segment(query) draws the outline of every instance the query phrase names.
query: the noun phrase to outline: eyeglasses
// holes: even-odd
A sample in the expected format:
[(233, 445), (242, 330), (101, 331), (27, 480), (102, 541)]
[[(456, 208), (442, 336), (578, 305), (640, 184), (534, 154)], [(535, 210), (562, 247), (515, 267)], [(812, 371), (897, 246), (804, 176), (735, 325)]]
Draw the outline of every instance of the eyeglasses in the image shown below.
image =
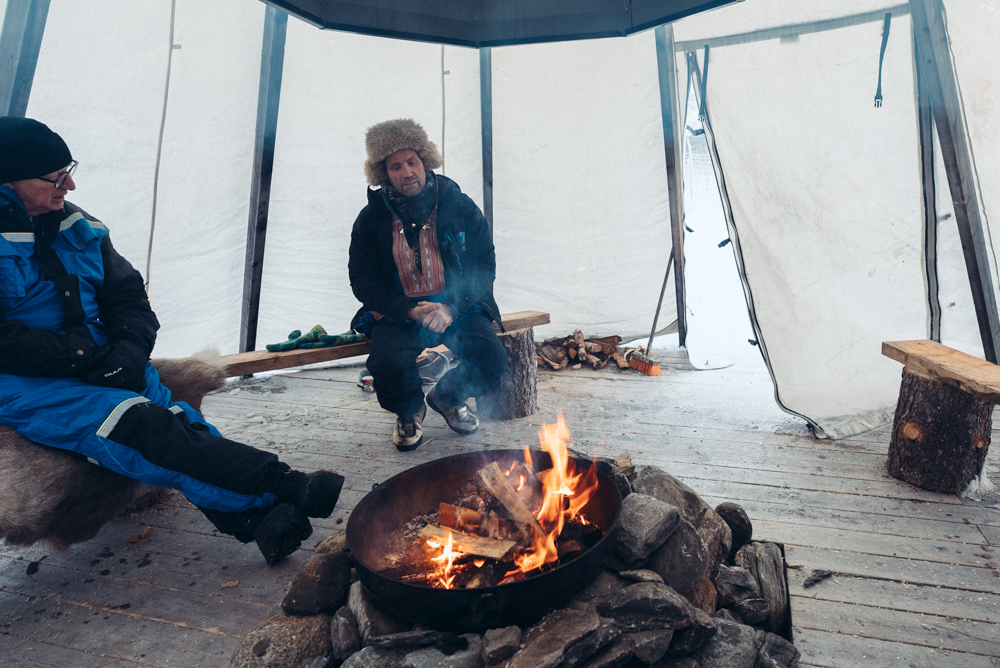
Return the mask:
[(53, 184), (55, 189), (58, 189), (62, 187), (66, 179), (74, 174), (79, 163), (74, 160), (66, 171), (57, 176), (56, 179), (49, 179), (41, 177), (35, 177), (39, 179)]

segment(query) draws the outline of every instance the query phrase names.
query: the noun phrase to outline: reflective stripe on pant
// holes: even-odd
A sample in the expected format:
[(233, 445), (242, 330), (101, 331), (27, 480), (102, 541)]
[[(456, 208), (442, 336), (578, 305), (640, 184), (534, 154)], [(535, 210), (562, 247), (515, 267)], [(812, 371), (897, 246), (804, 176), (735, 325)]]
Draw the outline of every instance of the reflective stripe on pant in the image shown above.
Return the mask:
[(236, 513), (273, 506), (279, 476), (289, 468), (280, 462), (276, 455), (224, 438), (191, 407), (183, 402), (173, 402), (168, 389), (159, 382), (159, 374), (147, 363), (146, 373), (147, 387), (141, 396), (128, 391), (90, 385), (76, 379), (58, 378), (34, 378), (0, 374), (0, 424), (11, 425), (18, 434), (37, 443), (79, 453), (115, 472), (151, 485), (178, 489), (197, 506), (227, 513)]

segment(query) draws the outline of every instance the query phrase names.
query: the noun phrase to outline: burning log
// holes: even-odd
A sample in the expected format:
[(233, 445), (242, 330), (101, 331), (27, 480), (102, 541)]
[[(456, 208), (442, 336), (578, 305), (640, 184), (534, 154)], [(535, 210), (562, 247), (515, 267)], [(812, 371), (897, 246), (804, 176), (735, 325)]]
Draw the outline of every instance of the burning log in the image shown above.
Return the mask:
[(442, 526), (454, 529), (458, 531), (501, 540), (512, 540), (522, 544), (528, 543), (532, 538), (531, 528), (526, 524), (505, 518), (492, 511), (484, 513), (442, 502), (439, 508), (439, 522)]
[(515, 520), (526, 524), (536, 531), (541, 535), (545, 533), (538, 521), (520, 498), (499, 466), (495, 461), (479, 470), (476, 475), (479, 484), (497, 500), (511, 516)]
[(429, 524), (419, 531), (418, 536), (422, 539), (445, 543), (450, 535), (452, 540), (452, 547), (454, 551), (501, 561), (510, 561), (517, 546), (516, 541), (487, 538), (460, 533), (439, 525)]

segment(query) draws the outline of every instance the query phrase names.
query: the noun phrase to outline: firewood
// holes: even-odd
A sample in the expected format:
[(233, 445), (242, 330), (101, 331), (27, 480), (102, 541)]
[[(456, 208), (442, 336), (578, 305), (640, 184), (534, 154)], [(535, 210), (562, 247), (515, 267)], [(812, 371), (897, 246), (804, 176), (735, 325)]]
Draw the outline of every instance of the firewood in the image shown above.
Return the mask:
[(611, 356), (614, 360), (620, 369), (625, 369), (630, 368), (629, 362), (625, 358), (621, 351), (616, 348), (611, 354)]
[(440, 525), (462, 532), (473, 534), (480, 534), (480, 529), (483, 519), (483, 514), (475, 510), (454, 505), (442, 502), (439, 507), (438, 517)]
[(520, 544), (527, 545), (533, 540), (533, 532), (531, 527), (527, 524), (503, 517), (491, 510), (481, 522), (479, 532), (484, 536), (504, 540), (512, 540)]
[(577, 358), (580, 362), (585, 363), (589, 362), (589, 356), (587, 352), (585, 343), (582, 332), (579, 330), (575, 330), (573, 334), (573, 338), (576, 343), (577, 349)]
[(517, 542), (510, 540), (499, 540), (460, 533), (439, 525), (430, 524), (419, 530), (418, 537), (446, 544), (450, 534), (452, 539), (453, 550), (464, 553), (504, 561), (509, 561), (513, 559), (513, 553), (517, 547)]
[(604, 347), (599, 343), (585, 340), (583, 343), (583, 347), (587, 353), (604, 353)]
[(496, 462), (491, 462), (491, 464), (479, 470), (476, 475), (477, 479), (488, 492), (493, 495), (514, 519), (530, 526), (541, 534), (545, 534), (538, 521), (519, 497), (499, 466)]
[(621, 337), (616, 335), (605, 337), (593, 337), (586, 339), (589, 341), (601, 344), (604, 349), (605, 353), (610, 355), (615, 348), (621, 343)]

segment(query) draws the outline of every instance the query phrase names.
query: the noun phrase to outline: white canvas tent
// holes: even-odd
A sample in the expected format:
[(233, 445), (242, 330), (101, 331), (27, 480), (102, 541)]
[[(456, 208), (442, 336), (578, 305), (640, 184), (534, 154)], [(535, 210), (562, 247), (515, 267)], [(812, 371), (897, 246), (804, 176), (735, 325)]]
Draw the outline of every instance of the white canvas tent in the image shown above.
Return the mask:
[[(678, 86), (671, 92), (682, 104), (690, 72), (704, 101), (706, 130), (757, 342), (766, 359), (780, 406), (806, 419), (820, 436), (843, 437), (889, 420), (898, 388), (899, 366), (880, 356), (880, 341), (939, 336), (944, 343), (980, 355), (984, 354), (943, 164), (937, 164), (936, 241), (928, 245), (921, 163), (921, 131), (909, 4), (874, 0), (752, 0), (679, 21), (673, 26)], [(156, 355), (183, 355), (208, 344), (235, 353), (239, 342), (259, 82), (266, 7), (250, 0), (182, 0), (139, 3), (127, 0), (51, 0), (26, 115), (43, 120), (66, 138), (81, 166), (74, 201), (107, 222), (116, 245), (146, 276), (162, 327)], [(640, 335), (649, 330), (672, 243), (655, 34), (647, 30), (632, 37), (492, 48), (493, 221), (499, 268), (495, 293), (503, 311), (534, 309), (551, 312), (553, 322), (536, 336), (570, 333)], [(480, 54), (477, 50), (328, 31), (291, 19), (287, 26), (257, 333), (258, 346), (320, 322), (330, 331), (345, 329), (357, 306), (347, 283), (346, 260), (350, 226), (364, 202), (363, 130), (381, 119), (404, 116), (418, 119), (445, 151), (445, 172), (482, 203)], [(1000, 199), (1000, 136), (989, 120), (998, 116), (994, 82), (1000, 55), (992, 46), (1000, 16), (990, 0), (944, 2), (986, 242), (991, 244), (990, 221)], [(886, 12), (892, 20), (881, 69), (883, 105), (873, 105)], [(997, 292), (995, 261), (988, 245), (992, 293)], [(670, 286), (663, 313), (677, 313)]]

